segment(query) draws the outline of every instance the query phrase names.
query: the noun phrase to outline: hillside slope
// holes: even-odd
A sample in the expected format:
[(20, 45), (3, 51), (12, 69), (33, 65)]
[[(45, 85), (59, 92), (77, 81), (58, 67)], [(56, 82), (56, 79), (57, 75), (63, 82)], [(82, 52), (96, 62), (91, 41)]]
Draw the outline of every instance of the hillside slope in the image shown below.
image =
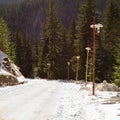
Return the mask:
[[(3, 16), (4, 18), (7, 22), (10, 28), (13, 30), (17, 27), (21, 30), (25, 29), (24, 30), (30, 35), (33, 36), (32, 34), (36, 32), (39, 33), (41, 33), (41, 29), (46, 19), (46, 17), (48, 13), (48, 8), (49, 0), (22, 0), (24, 1), (20, 3), (18, 2), (17, 4), (16, 1), (21, 1), (19, 0), (5, 0), (4, 3), (14, 3), (16, 4), (10, 5), (12, 4), (8, 5), (8, 4), (1, 7), (2, 10), (0, 10), (0, 16)], [(84, 0), (54, 0), (55, 2), (55, 3), (57, 14), (61, 19), (66, 28), (69, 28), (69, 25), (72, 17), (76, 17), (74, 18), (77, 19), (78, 11), (79, 11), (80, 3)], [(103, 15), (103, 11), (105, 7), (106, 0), (97, 0), (98, 8), (101, 12)], [(2, 0), (0, 2), (1, 4), (2, 2)]]

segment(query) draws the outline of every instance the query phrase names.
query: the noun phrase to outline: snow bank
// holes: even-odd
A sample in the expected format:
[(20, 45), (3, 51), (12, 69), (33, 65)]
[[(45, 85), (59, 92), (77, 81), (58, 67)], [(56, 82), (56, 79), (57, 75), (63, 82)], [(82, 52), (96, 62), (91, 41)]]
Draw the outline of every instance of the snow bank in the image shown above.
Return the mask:
[(119, 112), (118, 108), (120, 107), (120, 104), (117, 103), (113, 104), (103, 104), (104, 102), (108, 102), (108, 101), (111, 97), (116, 96), (117, 92), (113, 92), (103, 91), (96, 90), (95, 94), (97, 95), (93, 96), (92, 97), (92, 92), (91, 90), (92, 86), (91, 82), (88, 86), (89, 89), (85, 90), (84, 88), (83, 90), (83, 86), (82, 84), (64, 83), (63, 84), (63, 89), (61, 90), (61, 94), (58, 102), (56, 111), (51, 118), (48, 119), (51, 120), (119, 120)]
[[(108, 83), (108, 82), (104, 80), (102, 83), (95, 83), (95, 88), (96, 90), (105, 91), (112, 91), (110, 92), (114, 91), (112, 92), (116, 91), (120, 91), (119, 87), (117, 86), (113, 83)], [(85, 83), (81, 83), (81, 88), (79, 89), (84, 90), (91, 90), (92, 88), (92, 82), (88, 82), (88, 83), (85, 87)]]
[(103, 91), (119, 91), (119, 87), (117, 86), (113, 83), (108, 83), (108, 82), (104, 80), (103, 83), (97, 84), (97, 89)]
[(62, 89), (59, 102), (57, 106), (57, 110), (56, 113), (48, 120), (90, 120), (88, 119), (93, 120), (103, 120), (104, 118), (104, 112), (102, 110), (98, 109), (98, 107), (96, 103), (94, 101), (92, 97), (89, 92), (84, 90), (80, 90), (80, 85), (76, 85), (72, 83), (66, 83), (68, 84), (63, 84), (63, 89)]

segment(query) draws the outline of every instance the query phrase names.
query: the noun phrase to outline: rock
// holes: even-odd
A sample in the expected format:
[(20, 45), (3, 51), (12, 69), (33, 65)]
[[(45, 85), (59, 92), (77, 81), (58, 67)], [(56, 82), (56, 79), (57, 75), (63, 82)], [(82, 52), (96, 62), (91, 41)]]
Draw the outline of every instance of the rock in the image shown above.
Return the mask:
[(25, 80), (24, 76), (22, 74), (19, 70), (19, 69), (8, 57), (4, 52), (0, 51), (0, 86), (13, 85), (14, 85), (18, 84), (22, 82), (22, 84)]

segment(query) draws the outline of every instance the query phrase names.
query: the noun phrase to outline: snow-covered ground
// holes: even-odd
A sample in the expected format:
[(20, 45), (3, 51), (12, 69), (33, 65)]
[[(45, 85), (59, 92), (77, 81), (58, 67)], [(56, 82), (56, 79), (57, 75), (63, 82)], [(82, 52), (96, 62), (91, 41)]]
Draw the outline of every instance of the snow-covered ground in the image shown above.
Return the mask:
[[(117, 95), (117, 92), (105, 92), (97, 90), (96, 91), (96, 96), (92, 96), (91, 94), (91, 90), (87, 90), (81, 89), (81, 84), (70, 83), (61, 81), (50, 81), (38, 79), (33, 79), (35, 80), (29, 80), (26, 84), (14, 86), (10, 87), (0, 88), (0, 120), (120, 120), (120, 103), (110, 104), (103, 104), (109, 102), (109, 98)], [(87, 85), (90, 86), (91, 88), (91, 85)]]

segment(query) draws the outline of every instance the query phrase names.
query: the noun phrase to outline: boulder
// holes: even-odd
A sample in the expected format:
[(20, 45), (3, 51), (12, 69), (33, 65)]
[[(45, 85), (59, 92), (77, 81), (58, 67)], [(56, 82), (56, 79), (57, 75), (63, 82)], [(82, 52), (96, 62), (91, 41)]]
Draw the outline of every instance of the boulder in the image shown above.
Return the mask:
[(0, 51), (0, 86), (13, 85), (19, 84), (25, 82), (25, 79), (21, 72), (19, 71), (19, 67), (16, 66), (8, 57), (4, 52)]

